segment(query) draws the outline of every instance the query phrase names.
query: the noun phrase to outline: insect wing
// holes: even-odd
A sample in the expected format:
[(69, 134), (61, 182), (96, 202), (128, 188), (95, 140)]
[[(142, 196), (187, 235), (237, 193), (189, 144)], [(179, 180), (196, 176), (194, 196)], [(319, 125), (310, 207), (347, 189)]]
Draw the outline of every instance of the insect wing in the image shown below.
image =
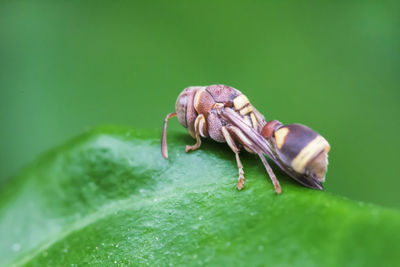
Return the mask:
[(285, 172), (295, 180), (301, 184), (307, 187), (319, 190), (323, 190), (323, 187), (321, 182), (315, 177), (310, 176), (302, 174), (299, 174), (293, 171), (292, 172), (281, 167)]
[(257, 154), (261, 153), (268, 156), (270, 158), (286, 173), (295, 180), (301, 184), (305, 186), (310, 188), (322, 190), (323, 187), (320, 181), (315, 177), (310, 176), (303, 174), (298, 173), (293, 170), (288, 166), (282, 162), (276, 157), (270, 144), (263, 136), (254, 129), (246, 124), (239, 114), (230, 108), (221, 109), (220, 114), (223, 118), (241, 130), (252, 142), (252, 146), (249, 147)]
[(264, 137), (260, 135), (257, 131), (245, 123), (245, 121), (241, 118), (239, 114), (230, 108), (221, 109), (220, 113), (222, 117), (233, 125), (240, 129), (252, 142), (252, 146), (250, 147), (256, 154), (260, 153), (265, 154), (275, 160), (275, 158), (272, 152), (270, 145)]

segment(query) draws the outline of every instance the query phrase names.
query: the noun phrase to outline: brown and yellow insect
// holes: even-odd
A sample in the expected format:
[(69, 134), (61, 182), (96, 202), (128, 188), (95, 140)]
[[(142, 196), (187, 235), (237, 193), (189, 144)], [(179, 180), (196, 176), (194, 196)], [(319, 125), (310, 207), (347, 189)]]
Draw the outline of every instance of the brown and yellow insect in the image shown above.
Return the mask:
[(165, 119), (161, 147), (162, 155), (166, 160), (168, 156), (166, 135), (168, 119), (177, 116), (180, 123), (187, 128), (191, 136), (196, 139), (196, 144), (186, 146), (186, 152), (198, 149), (201, 144), (201, 137), (208, 137), (219, 142), (226, 142), (235, 154), (239, 173), (237, 188), (241, 190), (244, 184), (244, 173), (242, 164), (239, 157), (241, 147), (251, 153), (257, 154), (263, 163), (275, 188), (276, 193), (281, 193), (281, 187), (265, 156), (270, 158), (284, 171), (295, 180), (307, 187), (322, 190), (322, 182), (324, 181), (328, 163), (327, 158), (330, 147), (327, 141), (320, 135), (308, 127), (300, 124), (293, 124), (285, 125), (275, 120), (266, 122), (263, 115), (253, 107), (246, 96), (236, 89), (225, 85), (212, 85), (208, 86), (194, 86), (184, 89), (176, 101), (176, 111), (167, 115)]

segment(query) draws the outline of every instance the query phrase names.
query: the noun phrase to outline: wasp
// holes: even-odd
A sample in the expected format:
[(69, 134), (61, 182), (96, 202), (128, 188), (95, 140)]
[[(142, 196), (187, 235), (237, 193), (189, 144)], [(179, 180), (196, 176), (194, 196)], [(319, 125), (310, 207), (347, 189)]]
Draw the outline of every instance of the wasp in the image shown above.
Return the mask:
[(238, 152), (243, 149), (251, 153), (257, 154), (264, 166), (273, 184), (277, 194), (281, 193), (281, 187), (265, 156), (269, 158), (294, 180), (307, 187), (315, 189), (322, 190), (328, 163), (328, 153), (331, 147), (322, 136), (307, 126), (299, 124), (292, 124), (284, 125), (276, 120), (266, 121), (264, 117), (249, 101), (247, 97), (238, 90), (232, 87), (224, 85), (211, 85), (209, 86), (192, 86), (183, 90), (177, 99), (175, 107), (176, 111), (167, 115), (164, 122), (161, 144), (161, 153), (164, 158), (168, 160), (167, 141), (167, 128), (168, 120), (176, 116), (181, 124), (188, 129), (189, 134), (197, 141), (194, 145), (186, 145), (185, 152), (197, 150), (201, 144), (201, 138), (210, 138), (218, 142), (226, 142), (235, 155), (239, 174), (237, 186), (238, 191), (244, 187), (244, 171)]

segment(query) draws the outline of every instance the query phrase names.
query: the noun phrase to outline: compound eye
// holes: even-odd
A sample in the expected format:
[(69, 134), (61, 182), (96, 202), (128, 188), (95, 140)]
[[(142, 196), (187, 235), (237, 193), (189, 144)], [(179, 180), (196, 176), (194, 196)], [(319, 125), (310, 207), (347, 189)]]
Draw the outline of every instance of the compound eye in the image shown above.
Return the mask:
[(184, 90), (178, 97), (176, 103), (176, 111), (178, 120), (183, 126), (187, 128), (186, 114), (186, 110), (188, 99), (188, 97), (187, 90)]
[(176, 110), (178, 121), (185, 127), (190, 129), (194, 125), (194, 121), (196, 117), (196, 113), (194, 109), (193, 103), (194, 97), (196, 93), (201, 87), (197, 86), (193, 86), (187, 88), (181, 92), (181, 93), (178, 97), (176, 103)]
[(282, 123), (276, 120), (272, 120), (268, 122), (267, 123), (263, 128), (261, 132), (261, 134), (264, 138), (269, 139), (274, 136), (275, 132), (282, 126)]

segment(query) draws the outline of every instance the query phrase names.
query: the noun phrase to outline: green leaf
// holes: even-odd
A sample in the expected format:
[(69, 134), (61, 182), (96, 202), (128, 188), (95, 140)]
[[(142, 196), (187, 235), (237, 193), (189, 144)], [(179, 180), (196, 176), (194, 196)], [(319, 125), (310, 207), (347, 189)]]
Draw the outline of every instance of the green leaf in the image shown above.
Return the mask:
[(283, 188), (283, 195), (276, 195), (262, 165), (254, 155), (243, 153), (242, 158), (246, 174), (245, 190), (236, 191), (237, 171), (234, 155), (225, 144), (204, 141), (200, 150), (188, 154), (184, 153), (184, 145), (194, 143), (188, 135), (170, 133), (168, 142), (170, 159), (165, 161), (160, 154), (160, 133), (108, 127), (103, 127), (91, 131), (48, 153), (29, 166), (0, 193), (0, 266), (25, 264), (31, 266), (114, 265), (118, 266), (135, 265), (175, 266), (180, 265), (248, 266), (393, 266), (400, 262), (400, 211), (357, 202), (299, 186), (275, 168)]

